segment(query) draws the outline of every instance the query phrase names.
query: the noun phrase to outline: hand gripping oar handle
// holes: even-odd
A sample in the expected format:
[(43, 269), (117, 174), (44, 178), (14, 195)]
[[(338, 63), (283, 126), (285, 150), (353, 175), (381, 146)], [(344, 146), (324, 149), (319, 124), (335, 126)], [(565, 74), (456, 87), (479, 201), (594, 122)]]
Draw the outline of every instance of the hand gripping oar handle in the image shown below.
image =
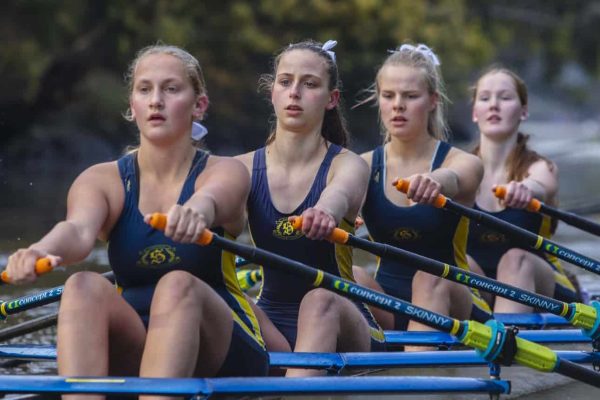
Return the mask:
[[(540, 212), (540, 208), (541, 210), (543, 203), (539, 200), (535, 198), (531, 199), (526, 208), (528, 211), (535, 212)], [(507, 189), (506, 186), (501, 185), (494, 187), (494, 194), (497, 198), (501, 199), (505, 199), (507, 193)]]
[[(488, 214), (463, 205), (453, 201), (440, 194), (436, 200), (434, 205), (445, 209), (460, 215), (465, 216), (475, 222), (483, 224), (514, 239), (524, 245), (526, 245), (532, 249), (541, 251), (578, 266), (596, 274), (600, 274), (600, 261), (591, 258), (560, 245), (547, 239), (540, 235), (533, 233), (518, 226), (513, 225), (503, 220)], [(395, 185), (398, 190), (404, 191), (409, 186), (400, 179)]]
[[(52, 271), (53, 269), (50, 259), (46, 257), (37, 260), (35, 264), (35, 272), (37, 276), (42, 275)], [(7, 271), (4, 270), (0, 275), (0, 277), (2, 284), (6, 284), (10, 283), (10, 278), (8, 275)]]
[[(332, 242), (340, 244), (344, 244), (348, 241), (349, 233), (339, 228), (335, 228), (327, 239)], [(290, 222), (292, 226), (295, 230), (301, 230), (302, 226), (303, 220), (301, 216), (296, 216), (294, 217), (290, 217)]]
[[(532, 199), (526, 208), (528, 211), (539, 212), (558, 219), (570, 225), (600, 237), (600, 225), (594, 222), (575, 214), (552, 207), (536, 199)], [(503, 199), (506, 194), (506, 186), (497, 186), (494, 191), (494, 194), (499, 198)]]
[[(153, 213), (150, 218), (149, 225), (158, 230), (164, 231), (166, 229), (167, 221), (167, 215), (160, 213)], [(208, 245), (212, 240), (213, 233), (209, 229), (204, 229), (197, 240), (196, 243), (200, 245)]]
[[(380, 257), (396, 260), (417, 269), (472, 288), (485, 291), (529, 306), (538, 308), (567, 319), (573, 326), (581, 328), (586, 335), (593, 339), (600, 338), (600, 303), (594, 302), (590, 305), (579, 303), (567, 303), (545, 296), (538, 294), (479, 275), (467, 270), (451, 265), (383, 243), (379, 243), (359, 238), (335, 227), (333, 233), (328, 239), (333, 242), (358, 248)], [(302, 222), (302, 217), (292, 217), (291, 222), (294, 229), (300, 229)]]
[[(392, 183), (396, 188), (399, 191), (406, 194), (408, 192), (410, 184), (410, 181), (404, 179), (400, 179)], [(447, 200), (446, 196), (439, 194), (435, 200), (433, 205), (437, 208), (443, 208), (446, 204)]]
[[(208, 240), (198, 240), (198, 244), (209, 244), (229, 252), (236, 254), (263, 266), (295, 274), (312, 283), (313, 287), (321, 287), (348, 298), (375, 306), (396, 314), (401, 314), (431, 327), (454, 335), (464, 344), (478, 350), (484, 355), (488, 354), (488, 358), (498, 357), (505, 359), (507, 352), (503, 352), (505, 342), (497, 340), (502, 330), (474, 321), (462, 321), (432, 312), (391, 296), (361, 286), (353, 282), (268, 251), (233, 241), (214, 234), (210, 233), (202, 236)], [(516, 337), (514, 348), (509, 355), (520, 364), (542, 371), (553, 371), (600, 388), (600, 375), (589, 369), (566, 360), (560, 359), (550, 348)], [(160, 228), (166, 226), (164, 216), (159, 215), (150, 219), (150, 225)], [(494, 337), (496, 331), (500, 332)]]

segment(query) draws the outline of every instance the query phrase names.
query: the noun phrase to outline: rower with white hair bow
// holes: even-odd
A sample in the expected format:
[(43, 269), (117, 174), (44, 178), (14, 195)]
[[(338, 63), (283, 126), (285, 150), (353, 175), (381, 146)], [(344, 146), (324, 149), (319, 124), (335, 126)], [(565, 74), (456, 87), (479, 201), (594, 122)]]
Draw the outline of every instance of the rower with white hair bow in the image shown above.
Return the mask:
[[(375, 241), (391, 245), (468, 270), (466, 247), (468, 220), (436, 208), (432, 204), (440, 193), (466, 205), (472, 206), (483, 171), (482, 164), (476, 157), (451, 146), (446, 141), (446, 122), (444, 116), (445, 97), (439, 59), (427, 45), (402, 44), (388, 56), (379, 70), (369, 97), (359, 104), (375, 101), (378, 106), (384, 143), (374, 150), (362, 155), (371, 168), (371, 176), (362, 215), (370, 234)], [(426, 308), (461, 319), (487, 319), (492, 311), (475, 291), (421, 271), (416, 272), (411, 266), (387, 259), (381, 259), (374, 279), (360, 268), (354, 268), (358, 282)], [(379, 323), (386, 329), (429, 330), (425, 326), (405, 318), (375, 311)], [(410, 185), (406, 195), (396, 190), (392, 183), (400, 178), (410, 180)]]
[[(352, 280), (352, 253), (349, 248), (321, 240), (327, 237), (337, 226), (351, 232), (367, 186), (368, 169), (364, 161), (357, 155), (346, 149), (347, 133), (340, 109), (340, 84), (335, 54), (331, 51), (337, 42), (329, 41), (324, 44), (310, 41), (288, 45), (275, 59), (273, 74), (262, 77), (261, 82), (273, 105), (275, 121), (265, 147), (239, 157), (252, 176), (252, 185), (247, 207), (250, 231), (256, 246), (303, 263), (321, 268), (337, 276)], [(382, 350), (384, 344), (383, 333), (363, 303), (349, 300), (323, 289), (315, 289), (310, 283), (265, 265), (263, 271), (263, 283), (256, 310), (267, 348), (272, 351), (326, 352)], [(301, 215), (304, 222), (301, 231), (295, 231), (288, 218), (295, 215)], [(318, 370), (288, 370), (288, 376), (319, 374)]]

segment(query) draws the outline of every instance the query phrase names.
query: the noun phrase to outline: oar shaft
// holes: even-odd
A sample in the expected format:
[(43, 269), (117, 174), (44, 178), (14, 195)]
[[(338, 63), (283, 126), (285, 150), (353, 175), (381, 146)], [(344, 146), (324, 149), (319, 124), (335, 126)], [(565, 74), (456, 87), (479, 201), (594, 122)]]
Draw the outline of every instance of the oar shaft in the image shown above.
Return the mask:
[(490, 227), (506, 235), (514, 238), (525, 246), (556, 256), (558, 258), (583, 268), (593, 273), (600, 274), (600, 263), (596, 260), (564, 247), (541, 236), (530, 232), (520, 227), (511, 224), (498, 218), (462, 205), (451, 200), (447, 199), (445, 203), (444, 208), (457, 214), (466, 216), (472, 220)]
[(226, 239), (213, 234), (211, 244), (217, 247), (241, 256), (258, 264), (302, 276), (306, 281), (314, 286), (327, 288), (346, 297), (394, 312), (405, 314), (413, 319), (436, 329), (456, 335), (463, 333), (461, 329), (456, 327), (461, 323), (459, 321), (421, 308), (391, 296), (362, 287), (353, 282), (349, 281), (282, 256)]
[[(559, 245), (538, 235), (532, 233), (522, 228), (490, 215), (462, 205), (451, 200), (440, 194), (435, 201), (434, 206), (438, 208), (444, 208), (448, 210), (467, 217), (472, 220), (495, 229), (499, 232), (516, 239), (525, 245), (535, 250), (540, 250), (563, 260), (579, 266), (593, 273), (600, 274), (600, 262)], [(400, 179), (393, 184), (400, 191), (406, 193), (408, 190), (410, 182), (406, 180)]]
[(600, 225), (590, 220), (569, 212), (563, 211), (547, 205), (545, 203), (541, 203), (540, 210), (543, 213), (549, 216), (554, 217), (570, 225), (600, 237)]
[(448, 264), (443, 263), (390, 245), (374, 242), (357, 238), (350, 234), (346, 244), (361, 249), (384, 258), (388, 258), (400, 261), (406, 265), (429, 273), (473, 288), (492, 293), (499, 296), (561, 316), (567, 316), (569, 309), (568, 304), (549, 297), (537, 294), (506, 284), (497, 281)]
[[(535, 212), (539, 212), (558, 219), (568, 224), (593, 234), (599, 236), (600, 236), (600, 225), (587, 219), (566, 211), (563, 211), (548, 205), (535, 198), (529, 202), (526, 208), (528, 211)], [(504, 186), (498, 186), (494, 189), (494, 193), (499, 199), (504, 199), (507, 193), (507, 188)]]

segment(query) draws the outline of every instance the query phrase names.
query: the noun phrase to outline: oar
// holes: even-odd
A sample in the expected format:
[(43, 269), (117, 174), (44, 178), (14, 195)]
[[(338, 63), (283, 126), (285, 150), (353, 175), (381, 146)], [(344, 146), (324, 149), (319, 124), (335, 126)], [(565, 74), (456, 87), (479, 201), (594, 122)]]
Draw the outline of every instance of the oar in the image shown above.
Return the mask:
[[(34, 294), (21, 297), (16, 299), (5, 301), (0, 301), (0, 321), (5, 320), (10, 315), (55, 302), (60, 300), (64, 287), (65, 286), (57, 286), (59, 287), (50, 288)], [(112, 282), (114, 282), (114, 275), (112, 271), (101, 274), (106, 278)], [(50, 272), (53, 269), (50, 269), (42, 273)]]
[[(600, 262), (596, 260), (583, 255), (544, 238), (543, 236), (535, 234), (524, 229), (506, 222), (500, 219), (483, 212), (478, 211), (455, 202), (440, 194), (435, 201), (433, 205), (438, 208), (443, 208), (456, 213), (467, 217), (477, 222), (488, 226), (498, 231), (516, 239), (525, 245), (535, 250), (540, 250), (547, 253), (597, 274), (600, 274)], [(400, 191), (405, 193), (408, 191), (409, 181), (400, 179), (395, 183), (395, 187)]]
[[(35, 267), (35, 271), (37, 275), (41, 275), (52, 271), (53, 269), (51, 262), (49, 258), (41, 258), (36, 261)], [(10, 283), (10, 278), (6, 270), (3, 270), (0, 275), (0, 285)]]
[[(512, 335), (504, 329), (502, 324), (492, 320), (484, 325), (475, 321), (462, 321), (429, 311), (388, 295), (360, 286), (355, 283), (276, 254), (227, 239), (215, 234), (205, 229), (196, 243), (203, 245), (212, 245), (223, 250), (231, 252), (261, 265), (300, 275), (315, 287), (321, 287), (335, 292), (345, 297), (372, 305), (394, 313), (401, 314), (428, 326), (454, 335), (465, 345), (479, 350), (484, 358), (489, 361), (500, 360), (508, 365), (514, 360), (522, 365), (542, 371), (559, 373), (600, 388), (600, 374), (584, 367), (558, 357), (551, 349)], [(154, 213), (148, 223), (156, 229), (165, 230), (167, 220), (165, 214)]]
[[(583, 329), (584, 333), (594, 339), (600, 336), (600, 303), (593, 301), (591, 306), (580, 303), (567, 303), (545, 296), (524, 290), (469, 271), (386, 244), (371, 241), (359, 238), (339, 228), (335, 228), (328, 239), (333, 242), (358, 248), (383, 258), (393, 259), (409, 266), (457, 283), (494, 294), (523, 304), (541, 309), (569, 320), (572, 325)], [(300, 229), (302, 225), (302, 217), (295, 217), (292, 221), (293, 229)]]
[[(598, 236), (600, 236), (600, 225), (594, 222), (570, 212), (564, 211), (547, 205), (539, 200), (534, 198), (529, 203), (526, 208), (528, 211), (535, 212), (539, 212), (558, 219), (568, 224)], [(505, 198), (507, 190), (505, 186), (497, 186), (494, 191), (495, 196), (501, 199)]]

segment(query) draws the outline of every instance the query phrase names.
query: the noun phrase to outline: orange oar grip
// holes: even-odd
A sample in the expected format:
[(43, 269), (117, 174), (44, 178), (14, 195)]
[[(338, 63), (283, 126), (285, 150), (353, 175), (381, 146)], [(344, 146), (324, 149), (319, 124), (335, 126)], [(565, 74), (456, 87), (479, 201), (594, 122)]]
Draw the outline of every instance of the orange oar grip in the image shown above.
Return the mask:
[(526, 208), (528, 211), (535, 212), (539, 212), (541, 208), (542, 204), (542, 202), (537, 199), (533, 198), (529, 203)]
[(409, 188), (410, 182), (409, 180), (401, 179), (400, 179), (393, 183), (397, 190), (401, 192), (406, 194), (407, 193)]
[[(35, 271), (36, 275), (42, 275), (52, 271), (53, 267), (49, 258), (44, 257), (37, 260), (35, 264)], [(8, 275), (7, 271), (3, 271), (0, 275), (1, 280), (6, 283), (10, 283), (10, 278)]]
[[(327, 239), (332, 242), (340, 244), (344, 244), (348, 241), (349, 233), (339, 228), (335, 228)], [(302, 227), (302, 216), (295, 216), (290, 218), (290, 222), (295, 230), (300, 230)]]
[[(167, 218), (166, 214), (158, 213), (153, 213), (150, 218), (149, 225), (158, 230), (165, 231), (167, 223)], [(213, 238), (213, 233), (208, 229), (204, 229), (200, 235), (196, 242), (201, 245), (207, 245), (211, 243)]]
[[(542, 204), (539, 200), (534, 198), (529, 203), (526, 208), (529, 211), (534, 212), (538, 212), (540, 209)], [(504, 199), (506, 195), (507, 191), (506, 187), (502, 185), (500, 185), (494, 188), (494, 195), (500, 199)]]
[(500, 186), (496, 186), (493, 190), (495, 196), (500, 199), (504, 199), (506, 195), (507, 191), (506, 187), (502, 185), (498, 185)]
[[(397, 190), (404, 193), (407, 193), (409, 188), (410, 182), (410, 181), (403, 179), (399, 179), (393, 183)], [(442, 208), (446, 205), (447, 199), (445, 196), (440, 194), (441, 195), (438, 195), (433, 204), (436, 208)]]

